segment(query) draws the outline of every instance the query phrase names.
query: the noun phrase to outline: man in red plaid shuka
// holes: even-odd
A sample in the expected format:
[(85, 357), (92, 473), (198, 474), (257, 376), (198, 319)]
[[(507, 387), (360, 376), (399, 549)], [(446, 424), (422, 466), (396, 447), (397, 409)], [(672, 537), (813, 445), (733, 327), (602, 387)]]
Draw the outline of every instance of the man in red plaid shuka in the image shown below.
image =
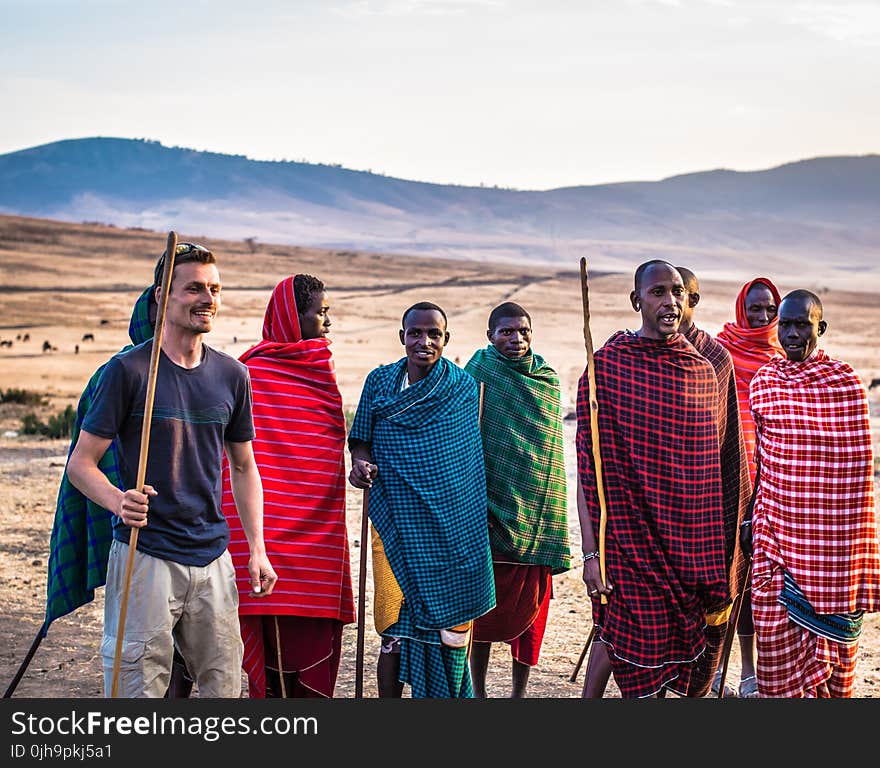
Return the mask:
[[(730, 605), (726, 566), (717, 419), (718, 387), (713, 367), (678, 331), (686, 292), (680, 274), (667, 262), (653, 261), (639, 266), (630, 298), (634, 310), (641, 312), (642, 326), (638, 332), (617, 332), (595, 355), (596, 392), (607, 517), (605, 540), (606, 583), (601, 580), (598, 545), (600, 517), (590, 423), (589, 383), (586, 372), (580, 380), (577, 406), (578, 506), (584, 556), (583, 578), (592, 599), (597, 636), (588, 666), (584, 696), (601, 695), (603, 665), (609, 664), (623, 698), (661, 696), (668, 690), (681, 695), (702, 695), (708, 688), (715, 665), (706, 659), (707, 625), (717, 628), (726, 620)], [(600, 680), (600, 690), (593, 691), (591, 679)]]
[(873, 456), (867, 395), (860, 378), (848, 364), (831, 358), (816, 346), (826, 327), (819, 298), (807, 290), (790, 292), (778, 306), (778, 336), (786, 357), (771, 360), (757, 372), (751, 382), (750, 401), (757, 431), (758, 480), (752, 524), (743, 526), (742, 546), (753, 546), (752, 606), (758, 645), (757, 680), (760, 697), (851, 697), (863, 613), (880, 611), (880, 560), (874, 507)]

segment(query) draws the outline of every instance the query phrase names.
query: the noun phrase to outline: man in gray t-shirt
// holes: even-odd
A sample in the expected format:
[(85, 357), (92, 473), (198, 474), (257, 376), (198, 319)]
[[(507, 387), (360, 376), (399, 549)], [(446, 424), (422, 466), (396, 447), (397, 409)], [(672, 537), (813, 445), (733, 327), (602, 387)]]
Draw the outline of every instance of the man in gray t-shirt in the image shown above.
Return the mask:
[[(177, 248), (166, 312), (154, 398), (145, 486), (135, 489), (152, 340), (119, 354), (108, 363), (68, 465), (68, 476), (80, 491), (116, 516), (108, 565), (102, 650), (106, 695), (110, 695), (118, 623), (131, 527), (139, 530), (128, 601), (119, 674), (119, 692), (122, 697), (162, 697), (167, 689), (175, 643), (179, 646), (202, 697), (240, 697), (242, 646), (238, 622), (238, 592), (227, 546), (229, 531), (221, 512), (221, 476), (225, 453), (231, 468), (233, 494), (250, 548), (250, 577), (253, 594), (270, 595), (277, 578), (266, 555), (262, 529), (262, 485), (252, 451), (253, 427), (249, 376), (245, 365), (203, 343), (219, 309), (221, 286), (215, 258), (207, 248), (182, 242)], [(116, 441), (125, 493), (111, 484), (97, 466), (112, 441)], [(161, 299), (163, 256), (156, 268), (157, 301)]]

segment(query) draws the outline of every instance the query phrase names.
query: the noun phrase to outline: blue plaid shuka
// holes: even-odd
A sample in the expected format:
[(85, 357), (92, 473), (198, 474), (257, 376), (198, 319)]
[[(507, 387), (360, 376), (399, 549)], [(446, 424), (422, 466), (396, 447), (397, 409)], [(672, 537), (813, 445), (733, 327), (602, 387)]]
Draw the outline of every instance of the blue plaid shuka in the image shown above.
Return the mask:
[[(65, 469), (60, 483), (50, 544), (48, 572), (46, 613), (41, 635), (45, 637), (52, 621), (93, 600), (95, 589), (106, 584), (107, 561), (112, 540), (111, 513), (90, 501), (72, 485)], [(150, 286), (141, 294), (134, 306), (129, 329), (129, 335), (134, 346), (153, 338), (153, 329), (149, 321)], [(68, 459), (77, 441), (83, 421), (89, 409), (104, 368), (103, 364), (91, 377), (79, 400), (68, 455)], [(118, 459), (114, 441), (99, 463), (99, 468), (115, 486), (121, 487)]]
[[(383, 543), (388, 561), (405, 598), (401, 618), (411, 624), (413, 631), (430, 630), (435, 639), (439, 629), (458, 626), (491, 610), (496, 603), (487, 525), (485, 469), (478, 420), (478, 392), (475, 380), (453, 363), (441, 358), (426, 378), (401, 391), (406, 365), (406, 358), (373, 370), (366, 378), (349, 438), (370, 444), (378, 472), (369, 496), (369, 516)], [(387, 633), (395, 636), (395, 625)]]

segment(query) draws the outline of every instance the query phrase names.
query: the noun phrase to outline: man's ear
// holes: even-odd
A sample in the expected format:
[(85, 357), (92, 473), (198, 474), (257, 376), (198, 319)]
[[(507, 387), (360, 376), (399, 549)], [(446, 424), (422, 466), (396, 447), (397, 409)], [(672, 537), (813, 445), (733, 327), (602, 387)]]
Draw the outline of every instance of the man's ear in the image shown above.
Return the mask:
[(818, 335), (821, 336), (826, 332), (828, 326), (826, 320), (820, 320), (818, 324)]
[(491, 343), (493, 342), (492, 335), (492, 331), (487, 329), (486, 333), (488, 341)]
[(630, 301), (633, 308), (635, 312), (640, 312), (640, 302), (637, 294), (635, 290), (630, 292)]
[(404, 335), (404, 331), (405, 330), (401, 329), (399, 330), (399, 334), (400, 344), (405, 345)]
[(447, 343), (448, 344), (450, 337), (450, 332), (446, 331), (445, 334), (444, 347)]
[(700, 294), (696, 292), (688, 292), (688, 304), (691, 309), (695, 308), (698, 304), (700, 300)]

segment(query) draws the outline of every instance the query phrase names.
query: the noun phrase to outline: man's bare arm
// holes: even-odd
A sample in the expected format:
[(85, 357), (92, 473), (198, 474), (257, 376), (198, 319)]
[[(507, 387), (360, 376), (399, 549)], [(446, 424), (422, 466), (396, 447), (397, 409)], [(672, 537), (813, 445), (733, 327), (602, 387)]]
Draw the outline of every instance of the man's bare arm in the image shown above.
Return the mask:
[(140, 489), (129, 489), (124, 492), (114, 486), (100, 469), (98, 464), (112, 443), (112, 439), (104, 438), (82, 430), (67, 465), (67, 473), (72, 484), (92, 501), (120, 518), (127, 526), (140, 528), (147, 525), (148, 497), (158, 495), (150, 485), (144, 485), (143, 493)]

